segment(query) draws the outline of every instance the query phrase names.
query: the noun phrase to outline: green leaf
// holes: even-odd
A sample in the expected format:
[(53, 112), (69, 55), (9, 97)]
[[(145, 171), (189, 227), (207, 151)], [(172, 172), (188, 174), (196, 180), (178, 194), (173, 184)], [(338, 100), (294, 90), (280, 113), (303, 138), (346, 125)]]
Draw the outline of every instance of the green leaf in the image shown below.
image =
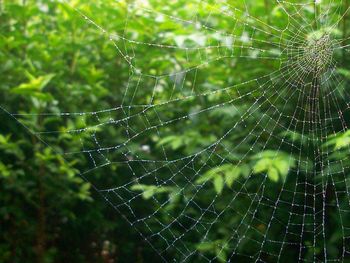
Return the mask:
[(147, 200), (151, 198), (155, 193), (154, 189), (150, 188), (149, 188), (142, 193), (143, 198)]
[(196, 181), (197, 184), (201, 184), (206, 182), (214, 177), (215, 177), (216, 173), (212, 171), (215, 169), (213, 169), (207, 172), (203, 175), (199, 177)]
[(78, 194), (79, 198), (82, 200), (91, 200), (90, 193), (90, 187), (91, 187), (90, 183), (85, 183), (80, 186), (80, 190)]
[[(172, 194), (175, 190), (177, 188), (173, 187), (159, 186), (152, 185), (136, 184), (131, 187), (131, 190), (140, 191), (142, 191), (142, 197), (147, 200), (148, 199), (157, 194), (167, 193)], [(169, 197), (170, 198), (171, 198), (170, 194)]]
[(337, 69), (337, 72), (345, 77), (345, 78), (350, 79), (350, 71), (344, 68), (341, 68)]
[(168, 136), (160, 140), (157, 144), (157, 146), (164, 146), (169, 145), (173, 150), (177, 150), (178, 149), (183, 145), (183, 141), (182, 137), (178, 136)]
[(254, 172), (256, 173), (260, 173), (266, 171), (270, 167), (271, 163), (271, 159), (266, 158), (262, 158), (264, 159), (259, 160), (255, 165), (253, 168)]
[(225, 176), (226, 184), (230, 187), (231, 187), (234, 181), (234, 180), (238, 178), (241, 172), (241, 171), (240, 167), (236, 167), (232, 166), (232, 168), (226, 172)]
[(219, 194), (221, 194), (222, 191), (224, 186), (224, 180), (222, 176), (218, 175), (217, 175), (214, 180), (213, 183), (214, 183), (215, 191)]
[(285, 178), (289, 172), (290, 168), (295, 166), (295, 161), (293, 157), (283, 152), (268, 150), (258, 154), (253, 157), (253, 160), (261, 158), (261, 159), (257, 161), (253, 168), (254, 169), (254, 173), (258, 173), (267, 172), (269, 179), (275, 182), (281, 178)]
[(216, 249), (216, 255), (218, 259), (219, 262), (227, 262), (227, 255), (226, 251), (222, 249), (219, 247), (217, 248)]
[(8, 144), (9, 140), (11, 135), (4, 136), (0, 134), (0, 145), (4, 145)]
[(276, 182), (279, 180), (279, 174), (277, 169), (273, 167), (270, 167), (268, 171), (268, 176), (271, 181)]
[(155, 193), (156, 188), (155, 186), (151, 186), (140, 184), (136, 184), (138, 185), (133, 185), (131, 188), (131, 190), (142, 191), (142, 197), (147, 200), (148, 199), (150, 199)]
[(208, 251), (212, 251), (216, 244), (215, 242), (204, 242), (197, 245), (197, 250), (204, 252)]
[(339, 138), (336, 141), (335, 145), (335, 149), (340, 149), (346, 147), (350, 145), (350, 137), (343, 136)]
[(246, 178), (248, 177), (251, 171), (251, 169), (249, 165), (248, 164), (244, 164), (240, 166), (242, 176)]
[(44, 87), (50, 82), (55, 75), (53, 74), (49, 74), (47, 75), (46, 75), (31, 79), (29, 82), (21, 84), (20, 85), (16, 87), (11, 89), (11, 92), (16, 94), (25, 95), (29, 95), (33, 94), (37, 92), (41, 92)]
[(288, 174), (290, 166), (289, 162), (287, 160), (283, 159), (278, 159), (276, 160), (275, 160), (273, 164), (274, 166), (283, 177), (284, 177)]
[(9, 177), (11, 173), (10, 174), (10, 170), (6, 167), (6, 165), (1, 162), (0, 163), (0, 175), (3, 177)]

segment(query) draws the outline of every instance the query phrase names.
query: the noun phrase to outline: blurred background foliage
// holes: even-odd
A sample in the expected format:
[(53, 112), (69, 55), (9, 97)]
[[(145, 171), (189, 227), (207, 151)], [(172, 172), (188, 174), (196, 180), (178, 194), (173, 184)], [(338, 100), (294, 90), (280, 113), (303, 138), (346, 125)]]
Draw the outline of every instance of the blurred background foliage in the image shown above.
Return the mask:
[[(69, 118), (64, 112), (94, 112), (120, 105), (126, 100), (133, 105), (149, 103), (155, 83), (153, 78), (143, 78), (139, 89), (126, 92), (125, 88), (128, 84), (132, 87), (138, 86), (140, 81), (127, 61), (146, 74), (160, 75), (212, 61), (200, 69), (188, 73), (194, 81), (185, 83), (186, 89), (181, 89), (178, 80), (172, 79), (158, 83), (157, 94), (152, 102), (159, 103), (172, 99), (180, 99), (160, 117), (166, 120), (180, 118), (238, 96), (235, 92), (218, 92), (188, 100), (180, 100), (191, 93), (191, 86), (200, 94), (216, 90), (223, 86), (232, 86), (277, 70), (281, 66), (278, 60), (254, 60), (234, 59), (230, 56), (235, 50), (246, 56), (260, 56), (243, 45), (269, 50), (270, 55), (278, 55), (279, 50), (265, 42), (266, 34), (254, 32), (255, 43), (248, 41), (253, 27), (245, 27), (243, 22), (254, 23), (267, 32), (265, 24), (273, 21), (275, 28), (283, 28), (288, 21), (279, 7), (267, 1), (231, 1), (232, 5), (242, 10), (246, 8), (262, 21), (253, 21), (236, 11), (237, 21), (222, 13), (226, 10), (216, 8), (214, 0), (200, 6), (183, 0), (175, 1), (149, 0), (150, 5), (164, 15), (154, 16), (139, 8), (146, 1), (76, 1), (68, 1), (104, 29), (104, 33), (63, 1), (1, 0), (0, 5), (0, 104), (2, 108), (0, 135), (0, 262), (160, 262), (158, 255), (121, 216), (94, 190), (94, 186), (104, 188), (125, 183), (134, 175), (123, 165), (114, 164), (95, 170), (93, 178), (88, 178), (92, 185), (79, 175), (93, 164), (89, 156), (83, 154), (66, 157), (61, 153), (83, 151), (85, 147), (97, 147), (89, 143), (92, 133), (97, 133), (102, 145), (124, 143), (128, 138), (123, 129), (111, 126), (76, 135), (65, 131), (91, 126), (97, 122), (85, 115)], [(193, 154), (216, 141), (240, 119), (243, 113), (250, 112), (247, 120), (225, 139), (217, 150), (234, 164), (213, 157), (208, 163), (206, 156), (198, 157), (198, 166), (205, 164), (206, 168), (193, 182), (200, 185), (206, 183), (206, 190), (196, 196), (196, 201), (204, 206), (219, 195), (215, 209), (224, 209), (232, 194), (229, 189), (239, 188), (239, 179), (247, 178), (251, 174), (266, 174), (269, 184), (253, 198), (269, 197), (273, 201), (276, 197), (275, 186), (285, 181), (294, 187), (293, 173), (312, 169), (313, 150), (304, 150), (300, 159), (291, 144), (311, 148), (308, 135), (298, 128), (293, 132), (282, 128), (288, 126), (287, 120), (278, 120), (282, 125), (274, 131), (278, 135), (270, 139), (272, 130), (262, 128), (270, 122), (265, 106), (257, 107), (256, 98), (263, 95), (257, 92), (240, 100), (240, 104), (217, 107), (205, 114), (193, 114), (193, 118), (160, 129), (161, 136), (147, 133), (129, 144), (129, 150), (152, 160), (162, 159), (164, 148), (174, 158)], [(160, 205), (153, 200), (170, 200), (157, 216), (161, 221), (170, 222), (169, 214), (180, 212), (186, 202), (193, 197), (193, 189), (157, 185), (145, 182), (131, 185), (130, 190), (142, 194), (143, 200), (135, 208), (140, 218), (148, 214), (147, 209), (156, 210)], [(239, 225), (243, 215), (232, 211), (243, 211), (249, 200), (244, 196), (237, 199), (237, 207), (229, 211), (213, 227), (209, 242), (199, 242), (200, 236), (194, 236), (185, 241), (187, 246), (224, 263), (231, 252), (227, 242), (232, 236), (229, 226)], [(217, 48), (211, 52), (187, 52), (151, 46), (126, 42), (119, 41), (127, 22), (128, 38), (143, 42), (195, 47), (210, 43), (232, 44), (232, 39), (218, 35), (215, 31), (196, 29), (196, 25), (183, 26), (173, 19), (166, 19), (164, 13), (190, 20), (196, 10), (196, 21), (241, 37), (237, 46), (231, 50)], [(342, 132), (341, 124), (335, 123), (328, 141), (316, 146), (330, 151), (327, 173), (334, 174), (341, 169), (348, 170), (347, 158), (350, 139), (349, 132)], [(327, 247), (330, 257), (339, 257), (344, 243), (337, 211), (330, 208), (328, 217), (335, 217)], [(256, 253), (258, 236), (252, 234), (236, 248), (241, 253), (250, 255)], [(346, 85), (350, 75), (347, 69), (348, 59), (343, 57), (337, 72), (347, 80), (341, 85)], [(295, 262), (299, 251), (291, 249), (285, 252), (284, 262)], [(258, 211), (263, 223), (271, 214), (271, 206)], [(304, 260), (311, 260), (315, 250), (322, 254), (321, 246), (303, 253)], [(129, 124), (137, 131), (143, 131), (146, 125), (140, 120)], [(281, 104), (285, 112), (292, 112), (296, 104), (283, 105), (283, 101), (276, 100), (276, 106)], [(61, 132), (35, 136), (32, 131), (60, 130)], [(287, 231), (281, 227), (272, 230), (271, 239)], [(247, 186), (256, 189), (263, 176), (258, 176)], [(254, 226), (263, 233), (267, 226), (253, 221)], [(337, 196), (341, 206), (347, 202), (345, 194)], [(196, 219), (202, 211), (194, 209), (188, 212)], [(154, 247), (167, 247), (163, 240), (157, 240)], [(172, 252), (163, 256), (170, 260), (179, 256)], [(346, 31), (334, 30), (334, 36), (342, 36)], [(108, 157), (116, 159), (122, 155), (117, 151)], [(278, 254), (279, 248), (270, 247), (268, 251)], [(253, 89), (255, 82), (246, 84), (245, 89)], [(274, 89), (283, 88), (277, 78)], [(281, 136), (287, 139), (277, 150)], [(119, 49), (128, 50), (128, 57), (123, 56)], [(267, 253), (263, 261), (274, 262)], [(224, 150), (236, 147), (237, 150), (228, 154)], [(192, 262), (202, 262), (200, 257), (195, 255)], [(247, 262), (245, 258), (238, 257), (235, 262)], [(312, 12), (305, 7), (305, 13), (312, 18)], [(150, 231), (145, 227), (139, 227), (140, 232)], [(328, 202), (336, 202), (334, 193)], [(30, 115), (13, 115), (8, 113), (24, 113)], [(257, 136), (262, 143), (254, 143)], [(152, 231), (158, 232), (154, 222)], [(50, 116), (42, 115), (47, 112), (54, 113)], [(209, 213), (207, 221), (214, 219)], [(336, 160), (345, 160), (340, 165)], [(316, 176), (315, 180), (326, 180)], [(151, 122), (156, 116), (149, 116)]]

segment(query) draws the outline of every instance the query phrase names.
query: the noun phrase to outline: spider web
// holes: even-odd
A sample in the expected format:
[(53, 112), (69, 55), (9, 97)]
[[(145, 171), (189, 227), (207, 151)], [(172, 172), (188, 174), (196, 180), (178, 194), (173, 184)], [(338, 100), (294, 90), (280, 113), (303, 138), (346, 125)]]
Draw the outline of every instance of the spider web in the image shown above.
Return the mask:
[[(80, 4), (68, 1), (62, 1), (106, 42), (115, 49), (115, 57), (105, 62), (115, 67), (116, 81), (111, 91), (120, 93), (106, 107), (78, 112), (66, 112), (62, 109), (45, 113), (11, 113), (18, 121), (38, 115), (43, 119), (60, 118), (61, 127), (46, 126), (45, 130), (31, 131), (44, 142), (54, 148), (52, 139), (59, 136), (63, 155), (67, 161), (83, 155), (88, 161), (81, 174), (140, 233), (165, 261), (196, 262), (308, 262), (348, 261), (350, 251), (349, 188), (347, 175), (349, 170), (348, 97), (346, 71), (339, 66), (348, 47), (348, 40), (340, 30), (349, 8), (344, 1), (201, 1), (159, 3), (158, 1), (98, 1), (93, 4)], [(110, 18), (111, 24), (103, 24), (99, 18), (105, 16), (104, 9), (107, 5), (115, 7), (115, 15)], [(81, 150), (73, 151), (69, 144), (71, 138), (80, 138)], [(105, 175), (103, 180), (95, 177), (96, 171)]]

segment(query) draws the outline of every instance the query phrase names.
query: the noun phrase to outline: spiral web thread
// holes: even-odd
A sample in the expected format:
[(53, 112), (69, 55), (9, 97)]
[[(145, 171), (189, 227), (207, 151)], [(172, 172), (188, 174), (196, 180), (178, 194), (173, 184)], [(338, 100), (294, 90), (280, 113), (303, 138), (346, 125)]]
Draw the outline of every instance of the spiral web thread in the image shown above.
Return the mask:
[[(346, 141), (348, 97), (344, 75), (339, 73), (340, 53), (348, 51), (347, 38), (337, 31), (348, 11), (345, 1), (271, 1), (270, 8), (285, 18), (285, 22), (277, 21), (279, 16), (266, 18), (254, 15), (255, 4), (249, 1), (188, 1), (182, 8), (173, 3), (157, 6), (150, 1), (120, 2), (108, 2), (124, 13), (118, 26), (100, 24), (77, 5), (69, 1), (63, 2), (112, 45), (124, 66), (119, 69), (129, 75), (127, 83), (121, 83), (122, 99), (116, 107), (94, 111), (41, 113), (41, 118), (60, 117), (64, 123), (82, 120), (84, 124), (81, 128), (52, 129), (32, 132), (51, 147), (49, 137), (65, 134), (79, 137), (82, 145), (81, 151), (70, 151), (66, 144), (63, 156), (68, 159), (83, 155), (89, 159), (90, 166), (81, 173), (103, 196), (154, 248), (164, 261), (198, 262), (284, 262), (291, 257), (297, 262), (346, 262), (350, 253), (349, 189), (347, 176), (349, 144), (335, 146), (331, 142), (341, 135)], [(221, 121), (225, 117), (225, 127), (212, 133), (210, 129), (202, 132), (203, 142), (197, 144), (194, 137), (188, 143), (181, 133), (194, 131), (199, 123), (217, 119)], [(183, 26), (193, 34), (183, 36), (164, 32), (153, 38), (148, 29), (165, 27), (167, 22), (178, 30)], [(95, 181), (94, 172), (98, 170), (104, 170), (114, 185), (100, 185)], [(143, 23), (145, 35), (137, 34), (132, 30), (139, 20), (148, 21), (149, 25)], [(230, 76), (231, 70), (251, 71), (264, 65), (264, 71)], [(149, 50), (158, 55), (148, 65), (142, 58)], [(32, 113), (10, 113), (19, 121)], [(266, 165), (280, 159), (281, 168)], [(191, 6), (194, 13), (188, 14), (180, 11)], [(214, 23), (215, 19), (231, 27), (225, 28)], [(220, 79), (217, 74), (229, 73), (225, 79)], [(159, 69), (153, 66), (158, 62), (166, 65)], [(107, 1), (100, 1), (102, 10)], [(331, 246), (338, 239), (338, 246)]]

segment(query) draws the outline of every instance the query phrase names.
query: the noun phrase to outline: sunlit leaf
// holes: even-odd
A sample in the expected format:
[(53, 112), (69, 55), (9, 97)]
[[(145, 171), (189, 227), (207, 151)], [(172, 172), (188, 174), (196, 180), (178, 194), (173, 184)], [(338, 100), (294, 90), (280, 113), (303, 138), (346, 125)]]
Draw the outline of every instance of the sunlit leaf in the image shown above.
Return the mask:
[(217, 176), (213, 179), (215, 180), (213, 181), (216, 192), (219, 194), (221, 193), (224, 187), (224, 180), (222, 176)]

